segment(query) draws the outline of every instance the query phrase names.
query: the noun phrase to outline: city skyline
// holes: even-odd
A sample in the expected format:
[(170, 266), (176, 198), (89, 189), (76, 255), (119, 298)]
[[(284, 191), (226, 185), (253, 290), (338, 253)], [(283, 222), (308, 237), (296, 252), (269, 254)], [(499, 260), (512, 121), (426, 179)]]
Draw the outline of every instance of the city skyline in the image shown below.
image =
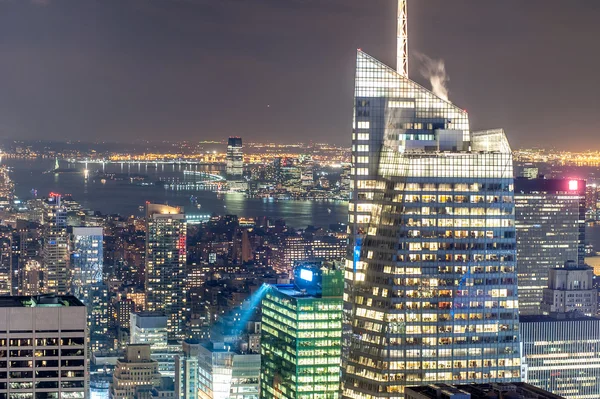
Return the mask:
[[(250, 6), (235, 1), (213, 2), (198, 0), (171, 2), (79, 2), (75, 5), (59, 0), (50, 1), (0, 2), (3, 60), (0, 71), (7, 88), (0, 97), (0, 133), (4, 137), (66, 139), (103, 137), (110, 140), (143, 136), (155, 140), (167, 136), (174, 139), (213, 139), (231, 135), (243, 135), (248, 141), (280, 139), (293, 142), (298, 137), (316, 140), (327, 136), (333, 143), (347, 144), (352, 93), (345, 83), (353, 78), (352, 61), (355, 48), (362, 48), (388, 65), (395, 65), (395, 1), (382, 0), (367, 3), (355, 1), (289, 2), (284, 5), (262, 0)], [(425, 2), (409, 1), (410, 19), (411, 78), (429, 86), (419, 73), (419, 53), (445, 61), (451, 100), (474, 115), (473, 128), (504, 126), (514, 148), (540, 143), (573, 150), (586, 149), (585, 140), (594, 137), (597, 116), (591, 111), (597, 107), (595, 72), (599, 59), (588, 51), (599, 28), (594, 24), (600, 7), (589, 2), (531, 1), (508, 1), (492, 5), (470, 0), (450, 3), (432, 0)], [(571, 139), (568, 143), (561, 140), (561, 134), (568, 129)], [(548, 84), (558, 77), (569, 84), (557, 85)]]
[[(595, 54), (573, 66), (586, 22), (594, 31), (598, 6), (575, 0), (567, 8), (554, 0), (507, 0), (503, 2), (388, 0), (106, 0), (101, 2), (56, 0), (0, 0), (0, 78), (7, 82), (0, 94), (0, 134), (14, 128), (45, 134), (34, 140), (23, 130), (14, 138), (0, 137), (0, 399), (563, 399), (600, 398), (600, 194), (600, 151), (540, 150), (536, 144), (574, 146), (598, 116), (587, 109), (598, 101), (576, 82), (595, 81)], [(355, 58), (347, 61), (345, 53), (350, 44)], [(194, 137), (209, 131), (216, 137)]]

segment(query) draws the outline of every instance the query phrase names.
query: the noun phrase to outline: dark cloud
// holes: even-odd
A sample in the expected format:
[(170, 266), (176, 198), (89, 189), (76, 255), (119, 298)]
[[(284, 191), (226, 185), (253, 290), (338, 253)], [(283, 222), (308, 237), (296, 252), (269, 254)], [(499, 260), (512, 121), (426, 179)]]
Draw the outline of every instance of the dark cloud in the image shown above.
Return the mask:
[[(238, 134), (250, 140), (326, 140), (349, 144), (355, 51), (358, 47), (392, 65), (395, 61), (395, 0), (86, 0), (18, 1), (0, 0), (0, 135), (12, 137), (127, 140), (143, 137), (150, 139), (206, 139)], [(585, 0), (516, 0), (492, 1), (470, 0), (412, 0), (409, 4), (410, 49), (444, 61), (449, 75), (450, 99), (470, 112), (473, 128), (505, 127), (514, 146), (540, 144), (587, 149), (600, 123), (600, 82), (596, 77), (600, 62), (596, 40), (600, 35), (600, 2)], [(410, 56), (411, 76), (427, 86), (419, 74), (417, 58)]]

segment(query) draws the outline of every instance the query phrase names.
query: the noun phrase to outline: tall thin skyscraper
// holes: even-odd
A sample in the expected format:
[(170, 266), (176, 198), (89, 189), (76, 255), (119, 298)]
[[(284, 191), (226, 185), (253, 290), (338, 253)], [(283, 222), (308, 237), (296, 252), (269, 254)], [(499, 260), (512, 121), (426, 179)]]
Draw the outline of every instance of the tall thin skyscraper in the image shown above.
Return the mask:
[(70, 247), (69, 235), (67, 231), (67, 219), (66, 210), (62, 205), (60, 195), (52, 194), (48, 199), (48, 203), (43, 236), (43, 262), (42, 266), (43, 274), (43, 291), (46, 293), (55, 293), (59, 295), (65, 295), (69, 293), (71, 288)]
[(0, 231), (0, 295), (10, 295), (12, 292), (12, 259), (13, 255), (12, 250), (12, 240), (10, 234), (5, 234), (3, 235)]
[(517, 381), (520, 377), (513, 170), (511, 149), (502, 129), (470, 133), (467, 113), (408, 79), (402, 72), (392, 69), (359, 50), (357, 60), (352, 161), (354, 186), (349, 215), (351, 243), (346, 269), (345, 307), (351, 327), (346, 350), (343, 397), (357, 399), (402, 398), (406, 386), (455, 381), (468, 382)]
[(156, 204), (148, 204), (146, 219), (147, 224), (145, 268), (146, 274), (146, 310), (152, 312), (164, 312), (168, 318), (167, 325), (170, 338), (181, 338), (184, 332), (186, 313), (185, 309), (186, 305), (185, 271), (186, 263), (186, 221), (182, 208)]
[(586, 184), (584, 180), (529, 178), (518, 178), (515, 182), (515, 211), (517, 238), (518, 275), (519, 283), (519, 303), (520, 313), (524, 315), (541, 314), (540, 306), (543, 296), (543, 291), (548, 285), (549, 271), (554, 268), (561, 267), (569, 260), (583, 267), (585, 252), (585, 238)]
[(233, 177), (242, 177), (243, 173), (243, 150), (242, 139), (239, 137), (229, 137), (226, 158), (226, 172), (228, 176)]
[(93, 284), (98, 283), (102, 281), (103, 264), (103, 231), (102, 227), (74, 227), (72, 234), (72, 243), (73, 249), (72, 258), (73, 278), (72, 282), (74, 295), (87, 304), (87, 298), (90, 292), (89, 287)]

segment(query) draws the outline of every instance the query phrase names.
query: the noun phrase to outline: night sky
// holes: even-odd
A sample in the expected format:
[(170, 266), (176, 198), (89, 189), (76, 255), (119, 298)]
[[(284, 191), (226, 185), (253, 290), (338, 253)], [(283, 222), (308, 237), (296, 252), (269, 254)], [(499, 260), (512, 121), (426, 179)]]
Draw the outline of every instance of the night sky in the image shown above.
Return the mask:
[[(395, 64), (395, 0), (0, 0), (0, 138), (77, 139), (86, 141), (179, 140), (222, 139), (229, 135), (240, 135), (246, 140), (275, 140), (289, 142), (313, 140), (350, 144), (355, 48), (359, 48), (389, 64)], [(514, 148), (534, 145), (576, 150), (600, 147), (600, 0), (410, 0), (409, 5), (410, 77), (429, 87), (420, 77), (415, 52), (444, 60), (449, 76), (450, 100), (469, 111), (473, 130), (504, 127)]]

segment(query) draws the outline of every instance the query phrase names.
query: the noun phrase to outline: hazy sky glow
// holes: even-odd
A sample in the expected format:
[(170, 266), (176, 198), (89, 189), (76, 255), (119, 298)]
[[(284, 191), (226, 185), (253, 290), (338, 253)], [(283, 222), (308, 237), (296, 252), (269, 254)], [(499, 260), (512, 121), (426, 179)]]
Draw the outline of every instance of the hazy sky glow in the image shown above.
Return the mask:
[[(274, 139), (292, 142), (313, 139), (349, 145), (355, 51), (358, 47), (385, 62), (395, 62), (395, 0), (0, 0), (0, 137), (129, 141), (141, 137), (149, 139), (220, 139), (229, 135), (240, 135), (248, 141)], [(600, 98), (600, 54), (597, 41), (600, 36), (600, 1), (592, 0), (410, 0), (409, 9), (410, 77), (424, 84), (418, 69), (416, 52), (444, 60), (449, 77), (450, 100), (469, 111), (473, 129), (505, 127), (513, 146), (540, 145), (571, 149), (600, 149)]]

